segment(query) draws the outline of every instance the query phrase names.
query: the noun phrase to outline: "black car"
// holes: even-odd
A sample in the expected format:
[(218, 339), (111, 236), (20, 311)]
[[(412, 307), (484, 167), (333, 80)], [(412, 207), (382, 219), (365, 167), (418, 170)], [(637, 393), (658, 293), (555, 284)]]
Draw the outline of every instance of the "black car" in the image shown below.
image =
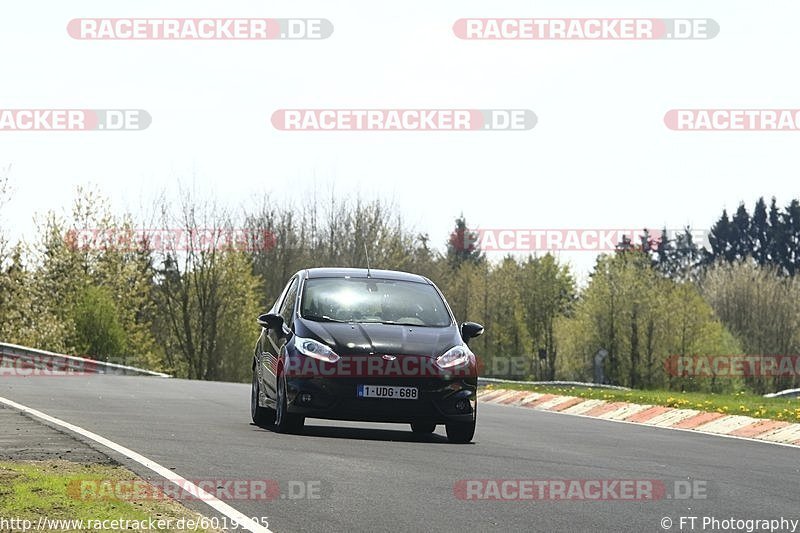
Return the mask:
[(431, 281), (422, 276), (395, 271), (340, 268), (313, 268), (298, 272), (291, 278), (271, 310), (257, 318), (262, 330), (256, 346), (252, 369), (251, 417), (260, 426), (273, 424), (279, 432), (299, 432), (306, 417), (375, 422), (409, 423), (414, 433), (433, 433), (437, 424), (444, 424), (450, 442), (469, 443), (474, 435), (476, 420), (477, 362), (466, 342), (483, 333), (483, 326), (467, 321), (459, 327), (441, 292)]

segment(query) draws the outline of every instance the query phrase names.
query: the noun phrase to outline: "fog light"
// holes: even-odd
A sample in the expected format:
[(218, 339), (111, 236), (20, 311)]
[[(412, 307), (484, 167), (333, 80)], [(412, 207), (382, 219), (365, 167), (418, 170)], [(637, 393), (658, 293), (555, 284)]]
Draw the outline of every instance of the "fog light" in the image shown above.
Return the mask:
[(306, 404), (311, 403), (312, 399), (312, 397), (310, 393), (301, 393), (299, 396), (300, 403), (302, 403)]
[(455, 404), (455, 408), (459, 411), (467, 411), (469, 408), (469, 404), (467, 400), (465, 399), (459, 399)]

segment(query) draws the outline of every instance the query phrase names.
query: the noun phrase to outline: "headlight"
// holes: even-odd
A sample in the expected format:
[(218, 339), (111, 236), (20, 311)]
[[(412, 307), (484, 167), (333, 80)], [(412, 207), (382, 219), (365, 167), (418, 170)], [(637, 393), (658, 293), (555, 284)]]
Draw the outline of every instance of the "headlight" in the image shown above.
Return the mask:
[(339, 360), (340, 356), (333, 351), (330, 347), (322, 343), (312, 339), (296, 337), (295, 340), (295, 344), (299, 352), (304, 355), (320, 360), (333, 363)]
[(469, 362), (473, 354), (466, 346), (460, 345), (452, 348), (437, 358), (436, 361), (437, 365), (442, 368), (449, 368), (465, 364)]

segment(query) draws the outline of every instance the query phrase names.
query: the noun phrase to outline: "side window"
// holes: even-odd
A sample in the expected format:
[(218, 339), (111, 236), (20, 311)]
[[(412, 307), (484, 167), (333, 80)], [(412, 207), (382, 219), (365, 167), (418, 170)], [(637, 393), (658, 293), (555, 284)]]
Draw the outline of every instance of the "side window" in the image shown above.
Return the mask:
[(288, 327), (292, 327), (298, 286), (298, 278), (294, 278), (289, 289), (288, 290), (282, 303), (279, 313), (283, 318), (285, 323)]

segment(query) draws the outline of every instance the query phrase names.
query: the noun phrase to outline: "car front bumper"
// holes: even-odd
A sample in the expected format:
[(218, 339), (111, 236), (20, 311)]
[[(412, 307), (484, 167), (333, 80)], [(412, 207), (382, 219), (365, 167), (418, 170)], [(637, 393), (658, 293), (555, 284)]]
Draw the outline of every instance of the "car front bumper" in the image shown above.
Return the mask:
[[(476, 420), (477, 379), (473, 377), (454, 379), (430, 378), (326, 378), (287, 377), (287, 400), (289, 413), (312, 418), (360, 421), (405, 423), (422, 422), (441, 424), (449, 422), (468, 422)], [(420, 396), (415, 399), (358, 398), (358, 385), (379, 385), (417, 387)]]

